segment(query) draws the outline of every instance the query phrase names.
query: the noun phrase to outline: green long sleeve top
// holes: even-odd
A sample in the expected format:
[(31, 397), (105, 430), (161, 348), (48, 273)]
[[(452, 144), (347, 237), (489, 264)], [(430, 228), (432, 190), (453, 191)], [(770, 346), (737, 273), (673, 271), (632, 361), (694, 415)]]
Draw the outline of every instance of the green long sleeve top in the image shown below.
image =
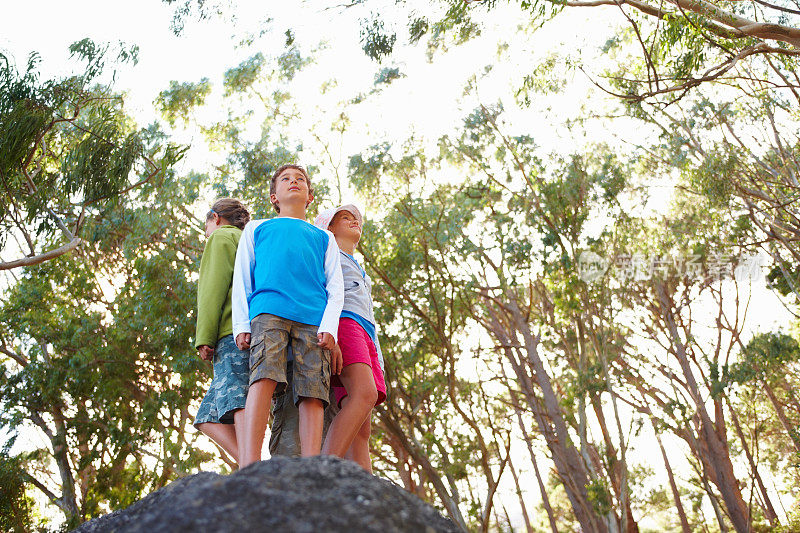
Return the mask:
[(232, 318), (231, 295), (233, 271), (238, 244), (242, 231), (232, 225), (224, 225), (213, 232), (206, 243), (201, 261), (197, 293), (197, 315), (195, 348), (204, 345), (215, 347), (219, 339), (232, 333)]

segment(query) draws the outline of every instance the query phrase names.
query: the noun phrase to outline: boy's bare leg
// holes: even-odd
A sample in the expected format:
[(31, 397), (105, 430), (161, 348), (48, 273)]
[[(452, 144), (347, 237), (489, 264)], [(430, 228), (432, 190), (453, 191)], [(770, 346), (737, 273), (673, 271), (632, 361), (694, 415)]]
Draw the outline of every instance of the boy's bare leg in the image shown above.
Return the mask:
[(359, 429), (350, 447), (344, 457), (358, 464), (371, 474), (373, 473), (369, 449), (369, 441), (371, 433), (371, 412), (365, 421)]
[(298, 407), (299, 413), (299, 435), (301, 451), (301, 456), (304, 457), (319, 455), (322, 439), (322, 435), (324, 412), (324, 406), (321, 400), (314, 398), (305, 397), (301, 399)]
[(375, 385), (371, 367), (364, 363), (354, 363), (344, 367), (339, 377), (348, 392), (348, 396), (344, 399), (342, 408), (333, 421), (329, 429), (323, 446), (322, 453), (344, 457), (359, 430), (377, 401), (378, 394)]
[(225, 452), (238, 462), (239, 454), (239, 449), (234, 425), (220, 423), (206, 422), (197, 425), (197, 429), (209, 437), (217, 444), (225, 450)]
[(240, 439), (243, 447), (241, 459), (239, 465), (243, 468), (261, 459), (261, 452), (270, 412), (272, 395), (276, 386), (276, 381), (267, 378), (261, 379), (250, 385), (247, 395), (243, 428), (243, 434)]

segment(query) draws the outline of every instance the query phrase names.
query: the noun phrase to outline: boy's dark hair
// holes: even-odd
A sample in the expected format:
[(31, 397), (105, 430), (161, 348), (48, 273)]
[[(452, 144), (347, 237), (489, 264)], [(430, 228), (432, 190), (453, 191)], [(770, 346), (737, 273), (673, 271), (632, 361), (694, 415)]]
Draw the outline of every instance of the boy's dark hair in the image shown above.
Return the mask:
[(229, 224), (241, 229), (250, 221), (250, 214), (246, 206), (240, 200), (233, 198), (222, 198), (215, 201), (211, 209), (207, 214), (206, 221), (212, 218), (214, 212), (221, 218), (225, 219)]
[[(299, 165), (293, 164), (285, 164), (278, 168), (273, 175), (271, 179), (269, 192), (270, 196), (276, 193), (276, 180), (285, 169), (293, 169), (298, 170), (305, 176), (308, 186), (309, 194), (313, 194), (313, 189), (309, 175), (305, 168)], [(280, 208), (273, 203), (274, 209), (280, 214)]]

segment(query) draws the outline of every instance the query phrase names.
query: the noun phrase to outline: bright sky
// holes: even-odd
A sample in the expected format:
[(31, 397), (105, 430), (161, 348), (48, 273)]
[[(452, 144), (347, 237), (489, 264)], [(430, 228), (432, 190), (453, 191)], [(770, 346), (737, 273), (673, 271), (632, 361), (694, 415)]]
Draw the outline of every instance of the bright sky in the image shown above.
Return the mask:
[[(566, 14), (523, 41), (516, 32), (520, 13), (501, 3), (493, 13), (491, 24), (478, 39), (439, 55), (433, 63), (425, 61), (424, 47), (401, 49), (386, 65), (379, 65), (365, 57), (359, 45), (359, 19), (379, 10), (391, 17), (393, 1), (373, 2), (347, 10), (325, 8), (340, 2), (292, 2), (236, 1), (235, 21), (226, 18), (200, 22), (188, 19), (184, 34), (178, 37), (169, 29), (173, 9), (158, 0), (116, 2), (106, 0), (36, 1), (20, 2), (0, 0), (0, 51), (10, 54), (21, 69), (31, 51), (41, 54), (43, 77), (66, 75), (75, 69), (68, 59), (68, 45), (87, 36), (97, 42), (123, 42), (140, 46), (139, 65), (122, 67), (116, 79), (116, 89), (127, 92), (126, 106), (142, 126), (157, 118), (151, 102), (172, 81), (195, 81), (208, 76), (219, 91), (223, 72), (260, 50), (268, 57), (281, 53), (285, 30), (291, 28), (304, 52), (327, 43), (294, 95), (311, 106), (320, 106), (318, 114), (306, 118), (300, 129), (325, 121), (325, 114), (339, 111), (327, 103), (371, 90), (375, 74), (384, 66), (397, 66), (406, 77), (392, 83), (379, 96), (351, 111), (353, 127), (336, 156), (345, 168), (348, 156), (382, 140), (401, 141), (413, 134), (432, 140), (456, 127), (479, 102), (489, 104), (502, 100), (508, 112), (510, 126), (532, 134), (545, 151), (564, 152), (600, 139), (618, 146), (622, 152), (631, 148), (619, 139), (631, 138), (632, 126), (619, 120), (612, 131), (602, 122), (591, 123), (584, 129), (567, 130), (562, 121), (580, 115), (594, 93), (588, 79), (579, 72), (556, 71), (571, 76), (571, 83), (557, 95), (544, 97), (529, 108), (517, 108), (509, 88), (520, 83), (522, 76), (551, 54), (557, 54), (562, 65), (566, 56), (597, 59), (593, 66), (602, 68), (604, 58), (598, 57), (597, 47), (606, 40), (612, 18), (607, 10), (594, 9)], [(492, 64), (491, 73), (479, 80), (477, 94), (462, 95), (467, 79)], [(750, 309), (782, 309), (761, 288)], [(197, 142), (186, 165), (199, 167), (210, 157)], [(272, 31), (256, 40), (254, 46), (237, 46), (243, 37), (267, 27)], [(320, 83), (335, 78), (338, 84), (332, 95), (320, 96)], [(531, 476), (528, 498), (532, 503), (540, 499)], [(513, 45), (498, 56), (498, 41), (512, 39)], [(175, 134), (185, 142), (196, 140), (192, 132), (179, 131)], [(664, 206), (669, 194), (660, 194), (655, 209)], [(774, 326), (765, 313), (752, 313)], [(562, 119), (560, 124), (552, 124), (553, 115)]]

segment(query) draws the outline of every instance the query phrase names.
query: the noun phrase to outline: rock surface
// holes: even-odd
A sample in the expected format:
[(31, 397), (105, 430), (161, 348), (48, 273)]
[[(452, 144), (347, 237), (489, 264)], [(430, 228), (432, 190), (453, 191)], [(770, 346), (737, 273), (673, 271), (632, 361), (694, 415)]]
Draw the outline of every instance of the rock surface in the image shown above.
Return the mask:
[(453, 523), (423, 501), (390, 482), (368, 474), (353, 463), (329, 456), (305, 459), (278, 457), (252, 465), (231, 475), (203, 472), (177, 480), (125, 509), (86, 522), (74, 531), (88, 533), (112, 531), (157, 533), (164, 532), (255, 532), (259, 531), (304, 533), (325, 532), (400, 532), (427, 533), (460, 531)]

